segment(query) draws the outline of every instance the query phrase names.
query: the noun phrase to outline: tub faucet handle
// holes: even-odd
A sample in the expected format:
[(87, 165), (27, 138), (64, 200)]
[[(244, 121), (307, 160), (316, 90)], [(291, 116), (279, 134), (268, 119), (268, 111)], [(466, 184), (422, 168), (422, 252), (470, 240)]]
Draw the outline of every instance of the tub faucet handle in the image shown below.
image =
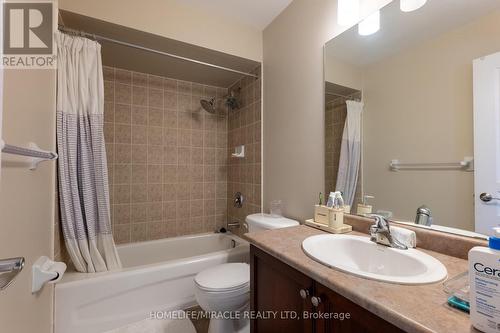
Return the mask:
[(242, 208), (244, 200), (244, 198), (241, 192), (237, 192), (235, 193), (234, 202), (234, 207), (238, 208)]

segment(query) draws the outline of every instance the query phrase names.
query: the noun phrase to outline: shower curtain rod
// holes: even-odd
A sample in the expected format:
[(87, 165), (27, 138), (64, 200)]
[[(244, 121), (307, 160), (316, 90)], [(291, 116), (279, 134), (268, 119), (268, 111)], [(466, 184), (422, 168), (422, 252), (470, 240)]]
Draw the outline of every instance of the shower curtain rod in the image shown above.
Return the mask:
[(157, 50), (145, 47), (135, 44), (126, 42), (111, 38), (106, 37), (99, 35), (94, 34), (83, 31), (76, 30), (59, 25), (59, 30), (66, 33), (79, 35), (80, 36), (109, 42), (132, 48), (133, 48), (153, 53), (177, 59), (198, 64), (201, 65), (226, 71), (258, 79), (260, 77), (254, 74), (241, 71), (217, 65), (193, 59)]

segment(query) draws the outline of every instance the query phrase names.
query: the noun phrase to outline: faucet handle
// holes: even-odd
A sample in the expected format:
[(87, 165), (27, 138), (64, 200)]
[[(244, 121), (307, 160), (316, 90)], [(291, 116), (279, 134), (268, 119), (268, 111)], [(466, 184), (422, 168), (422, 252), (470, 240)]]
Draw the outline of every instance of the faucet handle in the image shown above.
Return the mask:
[(244, 198), (241, 192), (237, 192), (235, 193), (234, 202), (234, 207), (238, 208), (242, 208), (244, 200)]
[(376, 214), (372, 214), (371, 217), (374, 218), (375, 222), (374, 226), (373, 224), (372, 226), (376, 228), (377, 231), (386, 231), (390, 233), (389, 225), (389, 221), (384, 217), (380, 215)]

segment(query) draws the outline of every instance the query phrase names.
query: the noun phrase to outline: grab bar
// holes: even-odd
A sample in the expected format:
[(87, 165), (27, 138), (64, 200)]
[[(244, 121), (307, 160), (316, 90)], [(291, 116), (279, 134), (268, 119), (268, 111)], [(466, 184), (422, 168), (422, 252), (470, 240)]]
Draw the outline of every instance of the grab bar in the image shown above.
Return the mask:
[(17, 258), (1, 259), (0, 262), (0, 290), (4, 290), (13, 282), (15, 278), (22, 270), (24, 266), (25, 262), (24, 257), (15, 257)]

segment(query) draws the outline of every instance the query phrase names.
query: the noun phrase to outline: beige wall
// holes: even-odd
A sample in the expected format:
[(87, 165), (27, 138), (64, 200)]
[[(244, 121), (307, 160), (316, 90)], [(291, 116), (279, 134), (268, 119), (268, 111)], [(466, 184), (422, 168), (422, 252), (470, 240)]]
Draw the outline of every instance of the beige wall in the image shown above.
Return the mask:
[(168, 0), (150, 0), (146, 1), (128, 0), (60, 0), (58, 6), (62, 9), (140, 30), (230, 54), (258, 61), (262, 61), (262, 33), (259, 29), (243, 24), (237, 20), (207, 13), (201, 9), (186, 5), (182, 1)]
[[(285, 206), (285, 212), (288, 216), (300, 219), (310, 218), (313, 213), (313, 205), (317, 202), (318, 194), (324, 187), (324, 99), (323, 47), (326, 42), (343, 30), (336, 25), (336, 0), (294, 0), (264, 31), (263, 37), (264, 91), (264, 115), (263, 119), (264, 133), (264, 183), (264, 208), (268, 209), (270, 200), (283, 199)], [(391, 0), (362, 0), (362, 16), (366, 16), (369, 12), (386, 5)]]
[[(55, 162), (43, 162), (36, 171), (30, 171), (25, 163), (26, 159), (13, 156), (3, 155), (2, 159), (0, 191), (0, 258), (22, 256), (26, 257), (26, 265), (14, 283), (7, 289), (0, 293), (0, 324), (4, 332), (34, 332), (47, 333), (52, 331), (52, 314), (53, 286), (46, 286), (40, 294), (35, 296), (31, 295), (31, 267), (34, 261), (43, 255), (53, 257), (53, 238)], [(4, 85), (3, 139), (8, 143), (20, 145), (24, 145), (31, 141), (35, 142), (44, 149), (55, 150), (55, 70), (6, 70)]]
[(413, 220), (418, 205), (425, 204), (432, 209), (435, 219), (433, 223), (472, 230), (474, 226), (473, 191), (473, 173), (446, 171), (408, 171), (395, 173), (388, 170), (389, 161), (396, 158), (407, 162), (436, 162), (459, 161), (465, 156), (473, 156), (472, 60), (481, 56), (500, 51), (499, 39), (500, 33), (500, 12), (496, 12), (479, 20), (398, 54), (377, 64), (371, 65), (364, 71), (364, 87), (363, 91), (365, 103), (364, 126), (365, 157), (364, 161), (365, 191), (376, 196), (373, 202), (376, 208), (392, 210), (397, 217)]
[(324, 69), (325, 81), (330, 82), (347, 87), (358, 90), (362, 90), (363, 84), (363, 76), (362, 69), (358, 67), (348, 63), (339, 60), (325, 54), (325, 67)]

